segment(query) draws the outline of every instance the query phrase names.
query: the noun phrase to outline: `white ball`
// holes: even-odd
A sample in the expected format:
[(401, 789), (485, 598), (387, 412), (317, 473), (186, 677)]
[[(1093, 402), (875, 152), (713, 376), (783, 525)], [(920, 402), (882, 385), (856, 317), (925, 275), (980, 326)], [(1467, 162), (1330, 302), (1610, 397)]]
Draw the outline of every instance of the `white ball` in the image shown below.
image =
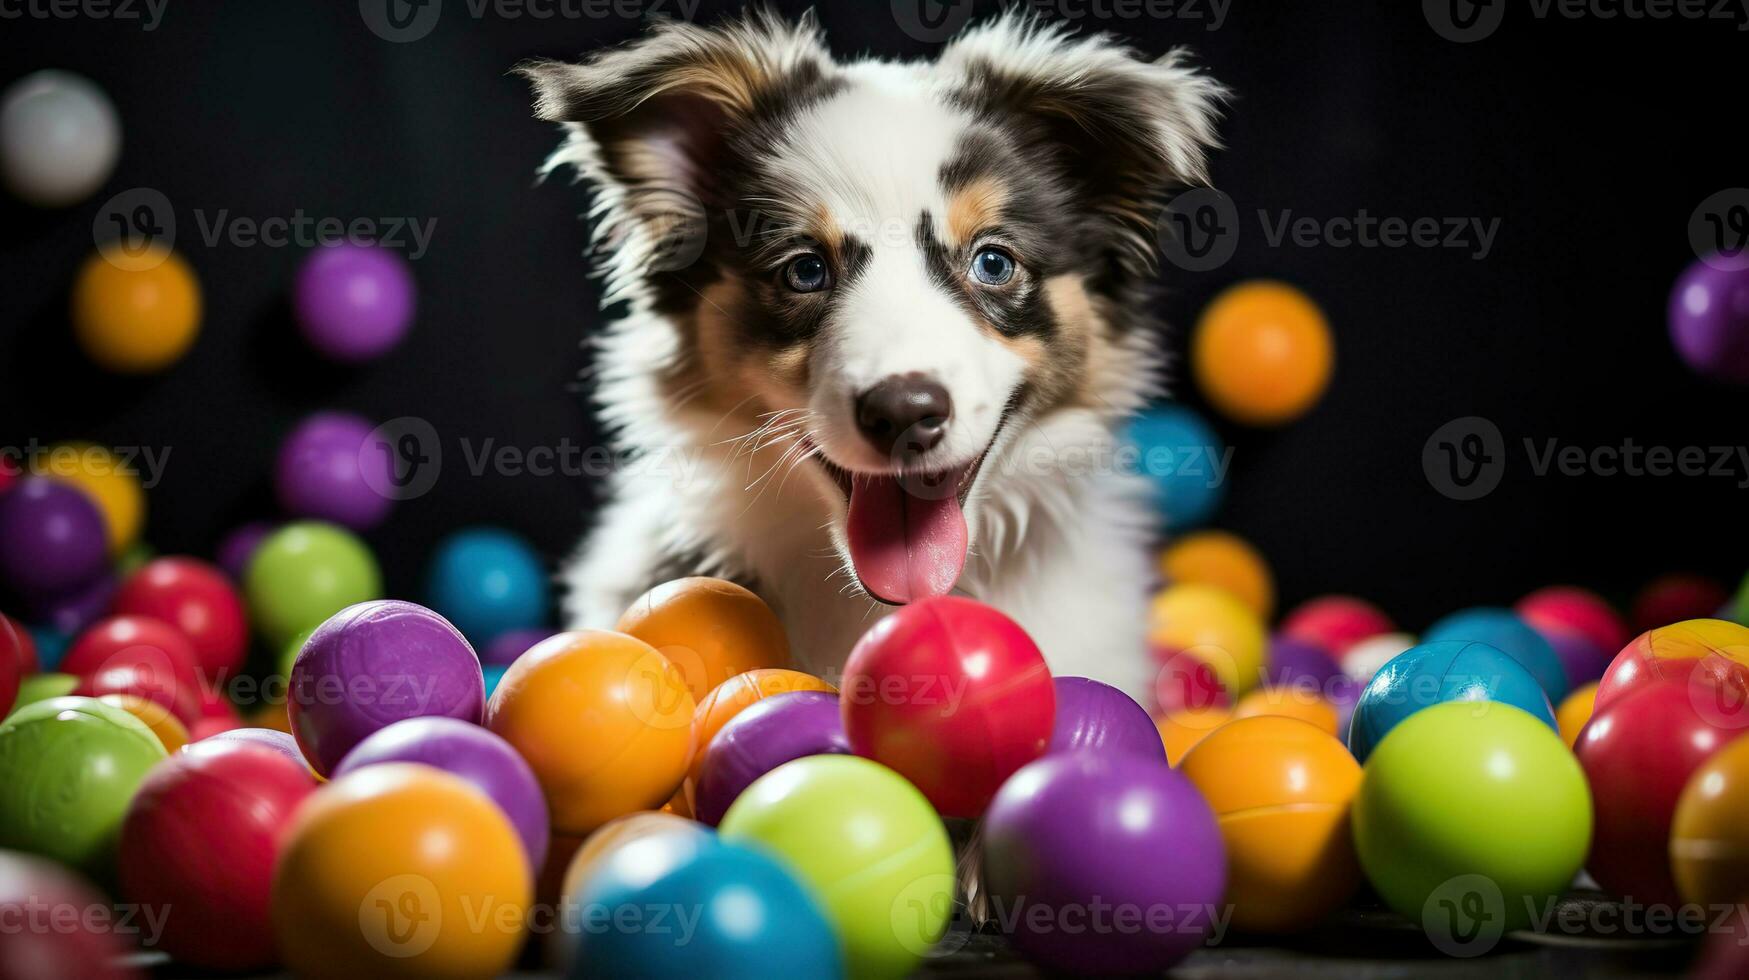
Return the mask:
[(58, 70), (41, 70), (16, 81), (0, 98), (0, 177), (16, 197), (41, 208), (71, 205), (91, 196), (109, 177), (119, 156), (121, 137), (119, 117), (108, 96), (94, 83), (80, 75)]
[(1405, 633), (1386, 633), (1370, 637), (1355, 644), (1342, 655), (1340, 666), (1344, 674), (1362, 684), (1368, 682), (1377, 671), (1389, 661), (1416, 644), (1416, 637)]

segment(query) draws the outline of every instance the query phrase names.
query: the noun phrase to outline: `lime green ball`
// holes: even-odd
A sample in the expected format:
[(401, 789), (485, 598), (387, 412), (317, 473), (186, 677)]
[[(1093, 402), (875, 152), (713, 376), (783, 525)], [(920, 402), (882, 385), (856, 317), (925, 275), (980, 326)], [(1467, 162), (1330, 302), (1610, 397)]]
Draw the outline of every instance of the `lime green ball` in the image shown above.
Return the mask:
[(1481, 953), (1505, 931), (1523, 928), (1572, 882), (1587, 855), (1592, 827), (1591, 797), (1576, 757), (1546, 723), (1517, 707), (1491, 702), (1453, 702), (1421, 709), (1394, 728), (1370, 755), (1353, 809), (1353, 831), (1361, 864), (1376, 890), (1395, 911), (1422, 925), (1436, 946), (1450, 954)]
[(29, 705), (0, 723), (0, 847), (41, 855), (71, 865), (100, 880), (108, 877), (122, 820), (134, 794), (149, 769), (168, 756), (158, 739), (145, 724), (126, 711), (86, 697), (55, 697)]
[(276, 530), (256, 548), (245, 572), (245, 590), (251, 616), (271, 645), (282, 646), (302, 631), (313, 629), (338, 611), (356, 603), (382, 598), (382, 586), (377, 562), (367, 547), (355, 535), (335, 525), (319, 522), (294, 522)]
[(69, 695), (78, 685), (80, 679), (72, 675), (59, 673), (44, 673), (26, 676), (21, 680), (16, 701), (11, 712), (15, 714), (27, 705), (48, 699)]
[(300, 631), (285, 644), (277, 665), (279, 675), (289, 679), (295, 662), (303, 647), (315, 630), (313, 628)]
[(125, 579), (157, 556), (156, 549), (144, 541), (137, 542), (117, 559), (115, 571), (118, 577)]
[(719, 833), (724, 840), (744, 842), (774, 855), (819, 899), (843, 947), (851, 978), (904, 977), (943, 935), (953, 907), (954, 859), (948, 836), (933, 807), (917, 789), (892, 770), (866, 759), (843, 755), (819, 755), (788, 762), (759, 778), (736, 799), (720, 822)]

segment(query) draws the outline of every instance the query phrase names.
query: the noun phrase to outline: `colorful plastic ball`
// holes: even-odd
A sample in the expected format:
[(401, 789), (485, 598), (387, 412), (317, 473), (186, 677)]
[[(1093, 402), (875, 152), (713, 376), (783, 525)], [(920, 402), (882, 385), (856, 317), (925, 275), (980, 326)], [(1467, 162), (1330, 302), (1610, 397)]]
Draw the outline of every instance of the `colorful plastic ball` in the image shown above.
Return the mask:
[(1598, 649), (1611, 652), (1619, 650), (1628, 640), (1630, 635), (1626, 622), (1606, 601), (1592, 591), (1574, 586), (1551, 586), (1532, 592), (1517, 603), (1514, 609), (1528, 624), (1540, 631), (1563, 630), (1574, 631), (1588, 638)]
[(346, 412), (319, 412), (305, 418), (281, 442), (275, 462), (274, 483), (277, 499), (285, 512), (296, 517), (327, 521), (358, 531), (373, 529), (388, 517), (396, 499), (386, 491), (391, 487), (394, 468), (390, 447), (372, 436), (374, 425), (362, 417)]
[(71, 308), (74, 336), (88, 357), (100, 367), (115, 373), (142, 374), (161, 371), (180, 359), (194, 342), (201, 326), (202, 302), (200, 287), (192, 268), (179, 254), (159, 247), (143, 259), (118, 262), (100, 252), (87, 259), (74, 284)]
[[(709, 829), (696, 821), (659, 811), (641, 811), (615, 818), (587, 836), (573, 849), (565, 866), (561, 894), (574, 903), (609, 858), (637, 843), (661, 837), (677, 836), (683, 840), (681, 844), (635, 851), (637, 868), (644, 878), (653, 878), (670, 866), (674, 857), (709, 846), (713, 838)], [(561, 920), (560, 926), (574, 934), (579, 923)], [(622, 861), (620, 871), (627, 871), (627, 865)]]
[(309, 521), (289, 523), (272, 533), (259, 545), (249, 564), (244, 581), (246, 599), (251, 619), (271, 645), (280, 646), (302, 631), (312, 629), (345, 607), (381, 597), (382, 585), (377, 562), (367, 547), (347, 530), (331, 524)]
[(1599, 709), (1641, 687), (1660, 681), (1708, 683), (1724, 691), (1749, 691), (1749, 628), (1723, 620), (1699, 618), (1647, 631), (1622, 648), (1599, 681), (1596, 702)]
[(546, 797), (555, 833), (584, 835), (616, 816), (662, 806), (680, 786), (690, 761), (692, 721), (695, 705), (678, 671), (653, 648), (636, 638), (608, 631), (586, 630), (558, 634), (528, 651), (509, 668), (487, 706), (485, 725), (512, 745), (531, 765)]
[(1340, 663), (1342, 674), (1362, 687), (1370, 681), (1380, 668), (1402, 653), (1416, 645), (1416, 638), (1410, 634), (1399, 632), (1390, 632), (1369, 637), (1354, 644), (1343, 654)]
[(736, 715), (718, 732), (696, 784), (692, 807), (696, 820), (715, 827), (734, 800), (759, 777), (783, 764), (809, 755), (850, 754), (851, 748), (840, 714), (838, 695), (825, 692), (805, 691), (782, 694), (763, 700)]
[(1341, 670), (1332, 656), (1318, 644), (1277, 633), (1268, 640), (1264, 687), (1293, 687), (1322, 693), (1341, 674)]
[(57, 673), (38, 673), (21, 678), (12, 710), (15, 712), (30, 704), (49, 699), (71, 695), (81, 679), (72, 675)]
[(485, 696), (489, 699), (496, 690), (508, 670), (508, 666), (487, 664), (482, 666)]
[(41, 477), (27, 476), (0, 499), (0, 582), (22, 593), (41, 594), (69, 590), (93, 579), (103, 571), (107, 560), (106, 528), (100, 511), (88, 496), (73, 487)]
[(522, 840), (532, 869), (543, 866), (550, 834), (546, 803), (533, 771), (507, 742), (476, 724), (449, 717), (421, 717), (396, 722), (368, 736), (347, 754), (332, 774), (337, 779), (366, 766), (392, 762), (412, 762), (433, 766), (465, 779), (486, 794), (504, 812)]
[(1594, 711), (1595, 697), (1598, 685), (1595, 681), (1574, 689), (1561, 703), (1556, 710), (1556, 720), (1558, 729), (1563, 739), (1570, 747), (1576, 745), (1578, 738), (1584, 727), (1589, 721)]
[(0, 850), (0, 922), (8, 923), (5, 942), (0, 944), (0, 980), (43, 980), (47, 978), (78, 978), (82, 980), (139, 980), (143, 973), (129, 963), (129, 950), (110, 919), (100, 924), (90, 918), (95, 911), (109, 912), (106, 898), (83, 879), (51, 861)]
[(1348, 732), (1348, 746), (1360, 761), (1365, 762), (1379, 742), (1408, 717), (1433, 705), (1454, 702), (1474, 702), (1473, 711), (1488, 712), (1496, 703), (1511, 705), (1539, 719), (1552, 731), (1559, 732), (1550, 702), (1537, 680), (1516, 659), (1485, 643), (1460, 641), (1434, 641), (1411, 648), (1385, 665), (1366, 686), (1361, 695)]
[(873, 761), (855, 756), (825, 755), (798, 759), (767, 773), (740, 795), (719, 824), (720, 839), (772, 854), (819, 901), (838, 938), (850, 978), (903, 977), (942, 937), (953, 908), (954, 857), (947, 833), (927, 799), (897, 773)]
[(42, 669), (34, 637), (30, 630), (17, 620), (0, 612), (0, 656), (4, 656), (4, 651), (9, 649), (15, 654), (21, 666), (22, 673), (26, 675), (37, 673)]
[(493, 638), (481, 651), (482, 663), (488, 665), (508, 666), (529, 649), (557, 632), (546, 628), (521, 628), (506, 631)]
[(1051, 676), (1039, 648), (1018, 624), (990, 606), (962, 597), (940, 595), (912, 603), (878, 621), (856, 644), (846, 662), (841, 703), (846, 731), (856, 753), (890, 767), (915, 784), (944, 815), (976, 818), (1011, 773), (1043, 753), (1054, 728), (1055, 699)]
[(1213, 664), (1190, 652), (1153, 649), (1150, 655), (1160, 662), (1153, 685), (1154, 714), (1169, 714), (1183, 710), (1195, 710), (1216, 707), (1230, 708), (1233, 700)]
[(1646, 585), (1637, 595), (1631, 607), (1631, 620), (1636, 631), (1645, 631), (1685, 621), (1713, 617), (1731, 598), (1724, 587), (1714, 580), (1698, 575), (1676, 573), (1663, 576)]
[(86, 697), (64, 697), (41, 701), (19, 710), (0, 723), (0, 847), (46, 856), (100, 878), (107, 876), (122, 818), (130, 799), (148, 770), (167, 756), (164, 748), (147, 726), (123, 710)]
[(1022, 769), (1002, 787), (985, 818), (982, 851), (985, 880), (991, 897), (1005, 909), (1010, 941), (1025, 956), (1048, 969), (1080, 975), (1159, 973), (1202, 945), (1226, 889), (1226, 854), (1215, 816), (1191, 782), (1175, 770), (1139, 756), (1074, 753), (1046, 757)]
[(1604, 703), (1601, 699), (1573, 749), (1593, 789), (1595, 833), (1586, 868), (1604, 890), (1644, 903), (1678, 903), (1681, 898), (1673, 877), (1667, 845), (1678, 799), (1689, 778), (1712, 754), (1745, 730), (1739, 725), (1722, 724), (1698, 709), (1688, 684), (1666, 681), (1653, 683)]
[(0, 615), (0, 718), (4, 718), (12, 709), (18, 698), (21, 683), (25, 675), (23, 648), (9, 620)]
[(138, 663), (117, 663), (83, 675), (72, 693), (77, 696), (97, 698), (114, 695), (138, 698), (173, 716), (185, 726), (193, 724), (199, 718), (198, 695), (195, 688), (179, 683), (175, 677)]
[(117, 876), (125, 899), (164, 912), (157, 948), (182, 964), (222, 970), (264, 969), (277, 962), (269, 911), (274, 868), (286, 826), (315, 785), (304, 768), (261, 746), (207, 741), (176, 754), (149, 773), (130, 803), (121, 831)]
[(482, 792), (461, 778), (425, 765), (393, 763), (366, 767), (326, 785), (307, 799), (292, 821), (272, 885), (271, 914), (277, 944), (287, 968), (299, 977), (490, 978), (508, 972), (525, 940), (533, 878), (519, 837), (501, 811)]
[(1123, 436), (1127, 445), (1137, 456), (1137, 471), (1153, 482), (1156, 502), (1170, 530), (1176, 531), (1199, 527), (1212, 519), (1224, 496), (1229, 457), (1224, 443), (1195, 412), (1182, 406), (1160, 406), (1142, 412), (1131, 421)]
[(1168, 763), (1176, 767), (1185, 754), (1205, 737), (1232, 719), (1232, 709), (1225, 706), (1183, 709), (1156, 718), (1156, 725), (1166, 752)]
[(1232, 714), (1234, 720), (1257, 717), (1279, 717), (1303, 722), (1330, 736), (1340, 738), (1338, 708), (1319, 693), (1295, 688), (1259, 688), (1245, 695), (1234, 707)]
[(265, 522), (257, 521), (238, 526), (226, 534), (217, 547), (215, 555), (218, 565), (234, 580), (240, 582), (244, 579), (248, 564), (256, 549), (274, 530), (273, 526)]
[(18, 479), (22, 475), (22, 471), (18, 464), (8, 455), (0, 454), (0, 494), (3, 494), (12, 488)]
[(481, 665), (466, 639), (443, 617), (425, 607), (398, 600), (377, 600), (348, 607), (322, 623), (305, 643), (291, 672), (288, 708), (291, 726), (306, 757), (319, 774), (328, 775), (353, 748), (373, 733), (408, 718), (446, 717), (472, 724), (481, 722), (485, 700)]
[(1110, 685), (1086, 677), (1060, 676), (1053, 679), (1056, 706), (1054, 730), (1045, 752), (1086, 751), (1136, 753), (1148, 758), (1165, 761), (1164, 747), (1157, 729), (1147, 711), (1131, 697)]
[(1710, 257), (1696, 260), (1677, 279), (1669, 300), (1668, 319), (1672, 341), (1678, 353), (1691, 369), (1704, 376), (1726, 382), (1749, 383), (1749, 268), (1719, 263)]
[(1396, 626), (1379, 608), (1364, 600), (1348, 596), (1332, 595), (1309, 600), (1288, 613), (1281, 623), (1280, 631), (1283, 635), (1315, 644), (1339, 658), (1352, 646), (1369, 637), (1394, 631)]
[[(174, 713), (160, 705), (133, 694), (117, 693), (97, 695), (97, 700), (114, 707), (120, 708), (147, 725), (167, 753), (174, 753), (190, 742), (189, 729)], [(73, 693), (80, 696), (93, 696), (77, 689)]]
[(1503, 652), (1519, 662), (1541, 685), (1550, 701), (1558, 703), (1571, 687), (1559, 658), (1548, 641), (1511, 610), (1489, 607), (1474, 607), (1447, 616), (1430, 627), (1422, 638), (1425, 643), (1444, 641), (1467, 641), (1485, 644)]
[(1361, 782), (1361, 767), (1340, 741), (1328, 733), (1294, 718), (1264, 716), (1236, 719), (1198, 743), (1177, 767), (1203, 795), (1218, 819), (1227, 857), (1226, 902), (1233, 907), (1233, 925), (1240, 930), (1265, 933), (1295, 931), (1312, 926), (1346, 903), (1362, 880), (1353, 845), (1348, 811)]
[(36, 597), (31, 606), (34, 618), (44, 625), (58, 632), (70, 635), (80, 634), (112, 611), (114, 600), (120, 586), (120, 580), (113, 571), (103, 570), (86, 582), (58, 593)]
[(1440, 939), (1452, 940), (1448, 905), (1481, 906), (1472, 921), (1509, 931), (1529, 925), (1532, 908), (1540, 908), (1567, 889), (1583, 862), (1591, 836), (1591, 792), (1574, 756), (1543, 721), (1507, 704), (1478, 712), (1474, 704), (1454, 702), (1431, 706), (1404, 720), (1378, 745), (1369, 760), (1351, 812), (1357, 852), (1369, 882), (1390, 907)]
[(34, 472), (67, 484), (85, 493), (103, 515), (111, 556), (120, 556), (137, 542), (143, 525), (146, 507), (145, 495), (136, 470), (109, 449), (88, 443), (65, 443), (51, 448), (34, 468)]
[(1541, 627), (1537, 630), (1548, 642), (1555, 653), (1569, 682), (1575, 686), (1594, 682), (1600, 679), (1611, 663), (1615, 651), (1606, 651), (1596, 646), (1589, 637), (1576, 631), (1552, 627)]
[(232, 675), (241, 668), (248, 644), (248, 628), (242, 602), (234, 588), (218, 568), (192, 558), (167, 556), (149, 562), (124, 581), (112, 607), (117, 614), (152, 617), (172, 625), (190, 641), (202, 672), (211, 677)]
[(197, 703), (201, 679), (198, 657), (192, 644), (179, 630), (162, 620), (140, 615), (118, 615), (100, 621), (78, 636), (59, 663), (59, 671), (84, 677), (103, 670), (124, 666), (138, 666), (155, 678), (174, 680), (178, 699), (185, 696)]
[(308, 765), (294, 736), (289, 732), (257, 727), (240, 727), (212, 735), (207, 741), (226, 743), (243, 743), (267, 748), (307, 769)]
[(40, 207), (62, 207), (80, 202), (98, 190), (111, 175), (120, 152), (121, 132), (118, 112), (103, 90), (86, 77), (64, 70), (39, 70), (14, 81), (0, 97), (0, 175), (11, 192), (26, 203)]
[(1675, 880), (1684, 901), (1708, 907), (1728, 906), (1749, 897), (1749, 822), (1743, 818), (1749, 811), (1749, 739), (1736, 737), (1693, 772), (1678, 799), (1671, 830), (1670, 857)]
[(1334, 344), (1328, 324), (1319, 308), (1302, 291), (1281, 282), (1253, 281), (1229, 287), (1212, 301), (1198, 320), (1190, 347), (1191, 366), (1202, 393), (1225, 415), (1246, 425), (1277, 426), (1303, 415), (1318, 401), (1328, 384), (1334, 362)]
[(372, 360), (390, 351), (401, 342), (413, 322), (416, 306), (415, 282), (406, 261), (395, 251), (381, 246), (341, 240), (313, 250), (298, 271), (294, 286), (293, 309), (303, 337), (314, 349), (334, 361), (351, 364)]
[(802, 672), (781, 668), (759, 668), (732, 676), (712, 690), (697, 704), (691, 724), (692, 761), (688, 771), (687, 790), (693, 789), (716, 734), (737, 714), (764, 699), (785, 693), (800, 691), (819, 691), (836, 693), (836, 688), (821, 679)]
[(546, 621), (549, 605), (548, 574), (538, 553), (521, 536), (495, 528), (474, 528), (454, 533), (440, 544), (432, 560), (427, 579), (427, 591), (431, 606), (449, 618), (463, 633), (483, 643), (511, 629), (540, 627)]
[(789, 664), (789, 645), (781, 622), (756, 594), (732, 582), (716, 578), (696, 577), (679, 579), (656, 586), (632, 603), (614, 628), (649, 643), (680, 668), (695, 699), (701, 699), (732, 676), (760, 668), (783, 668)]
[(1275, 596), (1273, 576), (1261, 554), (1245, 540), (1229, 532), (1217, 530), (1203, 530), (1190, 533), (1173, 541), (1161, 555), (1160, 570), (1167, 584), (1203, 584), (1226, 590), (1266, 621), (1272, 614)]
[(1262, 677), (1268, 639), (1263, 624), (1252, 610), (1223, 590), (1206, 585), (1186, 584), (1166, 587), (1151, 601), (1148, 640), (1155, 659), (1168, 665), (1177, 654), (1187, 654), (1208, 664), (1229, 695), (1237, 697), (1258, 684)]

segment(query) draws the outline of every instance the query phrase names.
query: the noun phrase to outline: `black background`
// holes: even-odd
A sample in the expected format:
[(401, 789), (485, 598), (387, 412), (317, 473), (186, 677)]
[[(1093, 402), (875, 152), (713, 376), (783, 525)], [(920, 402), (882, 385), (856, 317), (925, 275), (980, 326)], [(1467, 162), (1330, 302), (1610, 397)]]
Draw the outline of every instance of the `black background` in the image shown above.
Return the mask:
[[(1463, 46), (1440, 38), (1415, 2), (1325, 3), (1236, 0), (1217, 31), (1202, 0), (1198, 17), (1082, 19), (1085, 28), (1118, 31), (1152, 54), (1182, 43), (1236, 92), (1213, 173), (1243, 215), (1236, 257), (1213, 273), (1165, 272), (1174, 350), (1204, 302), (1232, 282), (1263, 275), (1298, 283), (1326, 309), (1338, 338), (1338, 372), (1326, 400), (1302, 422), (1271, 433), (1220, 425), (1237, 450), (1222, 524), (1251, 537), (1273, 561), (1286, 602), (1333, 590), (1370, 596), (1414, 629), (1460, 604), (1509, 601), (1540, 584), (1576, 580), (1621, 599), (1659, 572), (1691, 568), (1733, 581), (1745, 568), (1742, 478), (1535, 476), (1522, 440), (1578, 445), (1744, 445), (1749, 392), (1705, 383), (1679, 365), (1667, 340), (1664, 311), (1672, 279), (1691, 260), (1688, 219), (1708, 194), (1743, 184), (1741, 79), (1749, 37), (1730, 22), (1536, 18), (1516, 4), (1492, 38)], [(586, 276), (582, 190), (532, 181), (556, 133), (530, 118), (526, 87), (505, 70), (528, 55), (571, 56), (636, 34), (637, 19), (471, 15), (467, 0), (449, 0), (429, 37), (391, 44), (370, 32), (353, 0), (207, 3), (169, 0), (162, 23), (22, 18), (0, 20), (0, 84), (46, 66), (81, 71), (108, 90), (124, 119), (124, 153), (114, 177), (87, 203), (47, 213), (0, 203), (0, 447), (73, 438), (171, 449), (163, 483), (151, 493), (147, 537), (160, 551), (207, 553), (228, 526), (273, 512), (267, 478), (278, 437), (304, 413), (325, 407), (428, 419), (441, 435), (447, 465), (436, 487), (371, 534), (395, 594), (416, 594), (420, 567), (438, 536), (465, 523), (501, 523), (531, 536), (554, 561), (574, 545), (596, 496), (586, 479), (468, 475), (461, 440), (531, 447), (597, 441), (578, 391), (582, 338), (602, 324), (596, 283)], [(431, 250), (414, 265), (421, 310), (411, 339), (388, 359), (353, 371), (319, 363), (294, 340), (282, 297), (304, 249), (205, 243), (196, 224), (224, 210), (236, 217), (436, 218)], [(66, 295), (104, 201), (132, 187), (157, 188), (175, 205), (181, 249), (201, 276), (207, 311), (199, 345), (170, 372), (140, 380), (94, 371), (67, 340)], [(1478, 262), (1464, 249), (1269, 246), (1255, 213), (1322, 218), (1372, 216), (1500, 219), (1492, 254)], [(1505, 480), (1490, 497), (1461, 503), (1438, 494), (1422, 474), (1423, 445), (1443, 422), (1473, 414), (1494, 420), (1509, 446)], [(900, 31), (885, 0), (819, 4), (835, 53), (915, 57), (935, 50)], [(700, 20), (739, 5), (703, 3)], [(1195, 401), (1182, 371), (1174, 390)]]

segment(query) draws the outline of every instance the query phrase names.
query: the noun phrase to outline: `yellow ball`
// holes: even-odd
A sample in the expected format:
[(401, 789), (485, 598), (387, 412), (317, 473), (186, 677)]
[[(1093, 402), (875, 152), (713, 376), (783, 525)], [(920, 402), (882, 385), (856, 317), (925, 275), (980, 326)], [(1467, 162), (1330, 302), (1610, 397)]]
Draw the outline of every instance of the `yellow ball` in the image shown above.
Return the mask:
[(86, 353), (101, 367), (119, 373), (148, 373), (163, 369), (179, 359), (193, 343), (200, 326), (202, 303), (198, 283), (189, 265), (175, 252), (164, 250), (141, 261), (113, 262), (101, 253), (89, 257), (79, 274), (73, 290), (71, 314), (75, 336)]
[(1266, 636), (1262, 621), (1249, 607), (1224, 590), (1200, 583), (1168, 586), (1152, 600), (1149, 640), (1157, 659), (1162, 663), (1183, 652), (1209, 665), (1230, 696), (1238, 697), (1258, 684), (1265, 664)]
[(1574, 745), (1579, 734), (1592, 715), (1595, 697), (1598, 686), (1597, 682), (1592, 682), (1571, 691), (1561, 703), (1556, 713), (1557, 726), (1563, 739), (1570, 748)]
[(1160, 569), (1169, 584), (1202, 584), (1224, 589), (1239, 599), (1260, 617), (1267, 620), (1273, 611), (1274, 587), (1272, 574), (1260, 553), (1242, 538), (1225, 531), (1207, 530), (1188, 534), (1174, 541), (1161, 555)]
[(1208, 735), (1233, 718), (1231, 708), (1215, 706), (1184, 708), (1155, 719), (1170, 765), (1177, 766), (1186, 753)]
[(104, 519), (110, 554), (120, 556), (138, 539), (144, 520), (145, 496), (136, 471), (107, 448), (86, 443), (75, 442), (58, 445), (49, 450), (35, 467), (36, 472), (83, 491), (97, 507)]
[(1340, 737), (1338, 711), (1330, 702), (1319, 694), (1293, 685), (1283, 687), (1261, 688), (1252, 691), (1239, 700), (1233, 710), (1232, 716), (1235, 720), (1260, 716), (1283, 717), (1302, 721), (1333, 737)]
[(1711, 756), (1689, 779), (1680, 796), (1673, 816), (1669, 851), (1673, 873), (1684, 901), (1710, 907), (1719, 907), (1741, 902), (1749, 895), (1749, 822), (1743, 818), (1749, 810), (1749, 738), (1739, 737)]
[(1321, 310), (1300, 290), (1279, 282), (1255, 281), (1232, 286), (1215, 299), (1204, 312), (1195, 329), (1191, 351), (1192, 369), (1202, 391), (1220, 411), (1239, 422), (1256, 425), (1278, 425), (1302, 415), (1317, 401), (1327, 386), (1333, 365), (1333, 340)]

